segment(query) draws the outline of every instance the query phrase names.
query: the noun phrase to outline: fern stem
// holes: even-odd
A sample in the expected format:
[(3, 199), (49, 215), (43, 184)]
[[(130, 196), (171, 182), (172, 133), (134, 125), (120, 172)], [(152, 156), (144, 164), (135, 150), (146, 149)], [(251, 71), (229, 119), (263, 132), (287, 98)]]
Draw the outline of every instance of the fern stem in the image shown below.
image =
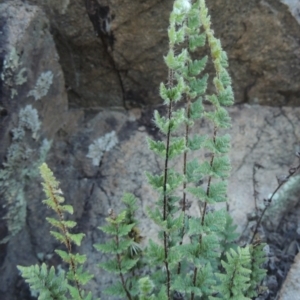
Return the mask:
[[(183, 173), (185, 180), (184, 178), (183, 187), (182, 206), (183, 215), (184, 213), (183, 220), (181, 236), (181, 240), (179, 244), (182, 245), (185, 232), (185, 224), (186, 204), (186, 192), (185, 192), (187, 185), (186, 179), (187, 169), (187, 151), (186, 149), (183, 155)], [(188, 122), (186, 122), (185, 131), (185, 146), (187, 150), (188, 144), (188, 140), (190, 127)], [(186, 97), (187, 101), (186, 110), (187, 120), (189, 120), (190, 116), (190, 106), (191, 104), (190, 97)], [(181, 270), (181, 262), (178, 262), (177, 274), (180, 274)]]
[[(164, 174), (163, 191), (164, 195), (163, 202), (163, 218), (164, 222), (167, 219), (168, 209), (167, 182), (168, 180), (168, 174), (169, 152), (170, 144), (171, 130), (170, 123), (172, 112), (172, 101), (170, 101), (168, 107), (168, 118), (169, 124), (167, 133), (166, 148), (165, 164), (164, 169)], [(170, 284), (171, 278), (168, 261), (168, 252), (169, 246), (168, 239), (168, 235), (166, 231), (164, 231), (164, 254), (165, 264), (167, 276), (167, 283), (166, 281), (167, 289), (167, 296), (169, 300), (170, 298)], [(169, 87), (173, 87), (173, 70), (169, 69), (168, 83)]]
[(258, 229), (262, 221), (264, 214), (265, 216), (266, 211), (272, 202), (273, 199), (275, 195), (285, 183), (289, 181), (289, 179), (297, 173), (300, 169), (300, 163), (299, 165), (289, 170), (289, 174), (290, 175), (286, 176), (285, 180), (281, 181), (273, 192), (271, 196), (267, 199), (267, 202), (256, 224), (251, 240), (250, 239), (250, 244), (252, 244), (256, 235), (258, 231)]
[[(167, 191), (168, 169), (169, 157), (170, 139), (171, 130), (170, 132), (170, 125), (167, 133), (166, 150), (165, 162), (164, 171), (164, 178), (163, 189), (164, 197), (163, 216), (163, 220), (166, 220), (168, 211), (167, 207), (168, 203)], [(170, 122), (171, 117), (172, 105), (171, 101), (168, 108), (168, 119)]]
[[(186, 185), (187, 185), (186, 180), (184, 180), (183, 185), (183, 200), (182, 198), (183, 204), (182, 210), (185, 214), (186, 206), (186, 191), (185, 193)], [(183, 173), (184, 177), (186, 177), (187, 171), (187, 150), (184, 152), (183, 163)], [(185, 131), (185, 144), (186, 150), (188, 146), (189, 129), (190, 130), (189, 124), (187, 121)], [(187, 115), (187, 120), (191, 119), (190, 118), (190, 107), (191, 103), (190, 101), (190, 97), (187, 97), (187, 109), (186, 107)]]
[[(202, 217), (201, 224), (203, 227), (205, 218), (207, 207), (207, 201), (205, 201), (204, 206)], [(208, 197), (210, 192), (210, 187), (212, 179), (212, 176), (209, 176), (207, 187), (206, 194)], [(213, 138), (213, 142), (215, 145), (217, 133), (217, 128), (215, 125), (214, 129)], [(214, 160), (215, 156), (213, 152), (210, 162), (210, 167), (214, 166), (213, 165)]]
[[(193, 277), (193, 286), (196, 286), (196, 282), (198, 269), (197, 267), (194, 268)], [(191, 292), (191, 300), (194, 300), (195, 295), (194, 292)]]

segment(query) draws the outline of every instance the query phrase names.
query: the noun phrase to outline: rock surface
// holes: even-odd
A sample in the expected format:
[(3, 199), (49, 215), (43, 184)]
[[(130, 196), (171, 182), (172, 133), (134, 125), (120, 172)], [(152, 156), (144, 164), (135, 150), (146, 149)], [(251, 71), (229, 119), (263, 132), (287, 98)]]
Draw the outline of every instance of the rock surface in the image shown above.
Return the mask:
[(298, 252), (298, 254), (295, 258), (295, 262), (293, 266), (291, 268), (284, 284), (281, 290), (279, 300), (297, 300), (299, 299), (300, 291), (300, 255)]
[[(50, 20), (53, 34), (57, 46), (65, 76), (71, 105), (79, 107), (93, 107), (154, 104), (159, 102), (157, 85), (167, 77), (162, 57), (167, 53), (167, 34), (168, 20), (173, 1), (152, 0), (148, 1), (115, 0), (99, 1), (94, 0), (52, 1), (28, 0), (28, 2), (42, 6)], [(211, 11), (213, 26), (217, 36), (221, 38), (222, 44), (229, 56), (230, 70), (233, 80), (237, 103), (253, 103), (267, 105), (299, 105), (300, 85), (300, 68), (298, 63), (300, 58), (299, 43), (299, 26), (296, 5), (293, 1), (282, 1), (291, 6), (272, 0), (266, 0), (242, 2), (238, 0), (214, 0), (206, 2)], [(86, 9), (91, 14), (91, 5), (96, 6), (102, 24), (97, 37)]]
[(0, 266), (1, 270), (0, 299), (13, 299), (13, 294), (16, 287), (16, 280), (18, 273), (15, 265), (8, 262), (12, 260), (24, 264), (35, 260), (30, 249), (29, 235), (25, 229), (25, 236), (19, 235), (20, 230), (26, 228), (27, 208), (31, 200), (30, 190), (33, 185), (38, 185), (40, 180), (36, 178), (38, 164), (44, 160), (50, 146), (50, 142), (63, 123), (64, 115), (67, 111), (67, 96), (64, 85), (64, 76), (58, 60), (58, 56), (53, 39), (49, 31), (49, 24), (40, 8), (15, 1), (0, 4), (0, 26), (1, 30), (0, 39), (0, 160), (1, 164), (0, 175), (0, 253)]
[[(10, 139), (9, 134), (13, 126), (16, 126), (17, 120), (17, 116), (21, 108), (31, 104), (39, 110), (40, 116), (43, 120), (43, 131), (46, 136), (51, 139), (62, 121), (61, 117), (67, 109), (67, 97), (64, 85), (64, 76), (59, 63), (59, 57), (57, 53), (56, 48), (49, 30), (49, 23), (42, 10), (35, 6), (23, 4), (17, 1), (0, 4), (0, 22), (1, 26), (0, 45), (0, 55), (1, 61), (0, 76), (1, 92), (0, 105), (0, 132), (1, 136), (0, 159), (2, 160)], [(54, 112), (61, 111), (61, 116)], [(12, 119), (15, 124), (12, 124)]]
[(297, 21), (299, 24), (300, 22), (300, 14), (299, 16), (300, 8), (300, 4), (298, 0), (282, 0), (280, 1), (288, 6), (291, 13)]

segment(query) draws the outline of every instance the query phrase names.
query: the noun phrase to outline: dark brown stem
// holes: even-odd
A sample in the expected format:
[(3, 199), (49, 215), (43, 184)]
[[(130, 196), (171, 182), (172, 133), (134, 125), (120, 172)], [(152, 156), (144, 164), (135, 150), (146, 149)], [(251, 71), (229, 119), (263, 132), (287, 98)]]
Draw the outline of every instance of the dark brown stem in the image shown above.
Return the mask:
[(284, 178), (286, 179), (281, 181), (273, 192), (271, 196), (265, 201), (267, 201), (263, 210), (256, 224), (255, 229), (253, 233), (252, 237), (250, 241), (250, 244), (252, 244), (258, 231), (258, 229), (262, 221), (263, 217), (266, 212), (266, 211), (271, 204), (273, 199), (275, 195), (284, 184), (293, 176), (300, 170), (300, 163), (298, 166), (294, 167), (289, 170), (289, 175)]
[(263, 168), (263, 166), (257, 163), (256, 162), (253, 166), (253, 174), (252, 179), (253, 191), (253, 195), (255, 203), (255, 210), (257, 215), (258, 213), (258, 196), (259, 194), (257, 190), (257, 186), (258, 182), (256, 180), (256, 175), (257, 171), (255, 170), (262, 168)]
[[(170, 144), (171, 130), (170, 123), (172, 112), (172, 99), (170, 99), (170, 102), (168, 108), (168, 116), (169, 126), (167, 134), (166, 149), (165, 163), (164, 170), (163, 194), (163, 218), (164, 222), (167, 218), (168, 212), (168, 201), (167, 190), (168, 174), (169, 152)], [(167, 275), (167, 279), (166, 283), (167, 287), (167, 294), (168, 300), (170, 300), (170, 292), (171, 276), (169, 268), (168, 259), (168, 247), (169, 249), (168, 235), (166, 231), (164, 231), (164, 252), (165, 266)], [(169, 88), (173, 88), (173, 71), (169, 69), (169, 77), (168, 84)]]
[[(196, 281), (198, 268), (196, 267), (195, 267), (193, 275), (193, 286), (196, 286)], [(194, 300), (195, 295), (193, 291), (191, 294), (191, 300)]]
[[(185, 193), (186, 185), (186, 179), (183, 184), (183, 197), (182, 201), (183, 205), (182, 207), (182, 211), (185, 212), (186, 208), (186, 191)], [(184, 152), (183, 171), (184, 176), (186, 176), (187, 170), (187, 150)], [(189, 125), (190, 124), (186, 123), (185, 138), (185, 146), (187, 149), (188, 145), (189, 129)], [(191, 119), (190, 118), (190, 105), (191, 105), (189, 96), (188, 98), (187, 96), (187, 109), (186, 107), (187, 113), (187, 120)]]
[[(182, 206), (182, 210), (184, 214), (182, 227), (181, 240), (179, 244), (182, 245), (183, 243), (183, 239), (185, 232), (185, 221), (186, 201), (186, 192), (185, 192), (187, 184), (185, 179), (184, 181), (183, 184), (183, 189)], [(187, 149), (184, 153), (183, 158), (183, 171), (184, 177), (186, 177), (187, 169)], [(188, 146), (189, 128), (190, 130), (189, 125), (190, 124), (186, 123), (185, 134), (185, 144), (186, 150)], [(191, 98), (187, 97), (187, 105), (186, 112), (187, 110), (186, 116), (187, 114), (187, 120), (191, 119), (190, 118), (190, 99)], [(177, 274), (180, 274), (181, 270), (181, 262), (178, 263)]]
[[(167, 216), (167, 204), (168, 200), (167, 193), (168, 167), (169, 157), (170, 139), (170, 135), (171, 133), (170, 126), (167, 133), (166, 150), (165, 162), (164, 171), (164, 178), (163, 187), (164, 199), (163, 204), (164, 202), (163, 209), (163, 220), (166, 220)], [(168, 109), (168, 119), (170, 122), (171, 117), (172, 107), (172, 102), (170, 101)]]
[[(204, 225), (204, 222), (206, 213), (207, 205), (207, 201), (205, 201), (204, 206), (203, 212), (202, 216), (201, 225)], [(206, 195), (209, 196), (210, 190), (211, 180), (212, 182), (212, 176), (209, 176), (208, 182), (207, 186)], [(214, 128), (213, 139), (213, 143), (217, 142), (216, 141), (217, 129), (216, 125)], [(213, 152), (210, 162), (210, 167), (214, 166), (213, 165), (214, 160), (215, 156)]]

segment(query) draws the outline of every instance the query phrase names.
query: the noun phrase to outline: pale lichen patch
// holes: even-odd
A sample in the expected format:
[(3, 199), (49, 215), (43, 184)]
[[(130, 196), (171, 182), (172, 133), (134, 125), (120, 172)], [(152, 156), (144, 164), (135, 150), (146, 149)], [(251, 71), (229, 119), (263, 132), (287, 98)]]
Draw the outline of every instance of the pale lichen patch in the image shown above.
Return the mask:
[(26, 68), (23, 68), (17, 73), (18, 68), (21, 66), (20, 58), (15, 47), (13, 47), (11, 51), (7, 54), (4, 60), (3, 69), (2, 73), (1, 74), (1, 78), (6, 86), (10, 88), (11, 94), (11, 99), (13, 99), (18, 93), (17, 88), (16, 90), (16, 85), (20, 85), (24, 84), (27, 80), (26, 72)]
[(94, 166), (98, 166), (102, 158), (103, 154), (107, 151), (111, 150), (118, 142), (118, 139), (116, 134), (115, 131), (111, 131), (113, 132), (108, 133), (101, 137), (95, 140), (94, 141), (89, 147), (89, 151), (87, 155), (87, 157), (92, 159), (92, 162)]
[(36, 101), (41, 99), (42, 98), (47, 95), (49, 89), (53, 81), (53, 73), (50, 71), (46, 71), (41, 74), (37, 81), (34, 89), (28, 92), (27, 96), (29, 97), (32, 96), (34, 97)]

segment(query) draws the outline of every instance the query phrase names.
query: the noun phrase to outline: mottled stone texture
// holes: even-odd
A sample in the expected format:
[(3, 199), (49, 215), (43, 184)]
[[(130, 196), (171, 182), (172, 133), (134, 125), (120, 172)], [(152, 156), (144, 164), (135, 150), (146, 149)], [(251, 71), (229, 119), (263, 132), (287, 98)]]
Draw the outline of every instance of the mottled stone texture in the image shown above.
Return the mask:
[(278, 299), (281, 300), (296, 300), (299, 298), (300, 290), (300, 255), (299, 252), (295, 258), (295, 261), (289, 272), (284, 284), (283, 285), (281, 289), (280, 294)]
[[(33, 214), (40, 224), (44, 224), (45, 209), (39, 206), (37, 210), (33, 209), (37, 195), (34, 191), (35, 186), (39, 186), (40, 181), (37, 168), (41, 156), (40, 151), (52, 139), (64, 122), (64, 116), (67, 111), (67, 96), (64, 85), (64, 78), (53, 39), (49, 31), (49, 23), (41, 8), (16, 1), (11, 1), (0, 4), (0, 160), (0, 277), (0, 300), (25, 299), (28, 294), (22, 294), (19, 286), (17, 264), (27, 264), (35, 261), (36, 255), (31, 245), (41, 243), (36, 240), (32, 240), (27, 225), (27, 218), (31, 219)], [(20, 111), (33, 111), (31, 118), (26, 118), (25, 126), (20, 126)], [(34, 133), (29, 129), (31, 122), (36, 125)], [(34, 89), (37, 100), (29, 93)]]
[[(70, 105), (83, 107), (123, 106), (125, 102), (129, 105), (137, 105), (154, 104), (160, 101), (157, 88), (160, 81), (166, 80), (167, 75), (162, 56), (166, 54), (168, 45), (167, 38), (168, 19), (173, 1), (151, 0), (147, 1), (117, 0), (95, 0), (51, 1), (29, 0), (29, 2), (42, 6), (50, 20), (53, 35), (58, 48), (69, 92)], [(212, 17), (213, 27), (228, 54), (237, 102), (255, 103), (266, 105), (299, 105), (300, 85), (300, 67), (299, 32), (300, 26), (287, 5), (271, 0), (258, 1), (226, 0), (213, 0), (207, 1)], [(98, 14), (101, 18), (102, 30), (97, 38), (85, 5), (95, 1), (99, 4)], [(110, 22), (110, 26), (104, 24), (106, 20)], [(109, 41), (113, 41), (113, 47), (109, 46)]]
[[(66, 112), (67, 106), (67, 99), (65, 89), (64, 75), (60, 66), (55, 44), (49, 30), (50, 30), (49, 23), (43, 11), (39, 8), (35, 6), (23, 4), (18, 1), (8, 1), (0, 6), (0, 84), (0, 133), (1, 137), (0, 158), (3, 159), (3, 155), (6, 150), (9, 140), (8, 132), (16, 125), (16, 116), (19, 112), (20, 108), (24, 108), (26, 105), (31, 104), (39, 111), (39, 115), (43, 122), (43, 129), (50, 140), (59, 126), (63, 121), (55, 111)], [(49, 87), (45, 96), (36, 101), (32, 96), (28, 95), (30, 91), (34, 89), (41, 74), (47, 72), (53, 76), (51, 85)], [(9, 66), (5, 69), (5, 61), (12, 51), (16, 52), (18, 58), (16, 59), (17, 63), (15, 69)], [(18, 74), (22, 68), (25, 80), (20, 84), (17, 83)], [(14, 119), (15, 124), (7, 124)], [(12, 90), (17, 91), (12, 95)]]

